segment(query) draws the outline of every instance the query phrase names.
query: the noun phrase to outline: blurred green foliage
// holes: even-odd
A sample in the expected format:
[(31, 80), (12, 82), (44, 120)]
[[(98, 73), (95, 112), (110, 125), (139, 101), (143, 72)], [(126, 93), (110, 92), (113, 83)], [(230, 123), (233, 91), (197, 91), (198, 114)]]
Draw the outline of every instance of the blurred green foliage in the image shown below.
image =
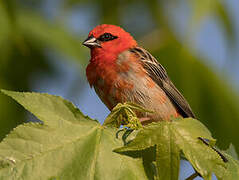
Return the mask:
[[(214, 137), (218, 139), (219, 146), (225, 148), (231, 141), (239, 151), (239, 141), (237, 140), (239, 125), (238, 96), (231, 88), (231, 84), (223, 74), (220, 74), (210, 67), (203, 63), (208, 61), (195, 56), (192, 50), (186, 45), (178, 40), (176, 30), (171, 25), (170, 19), (167, 15), (169, 10), (167, 4), (173, 4), (171, 11), (177, 8), (177, 4), (183, 2), (174, 0), (166, 1), (160, 1), (156, 0), (148, 1), (125, 0), (121, 1), (113, 0), (93, 0), (89, 1), (83, 0), (63, 0), (55, 3), (59, 5), (55, 7), (62, 18), (56, 18), (50, 19), (44, 13), (44, 5), (50, 1), (44, 0), (39, 1), (27, 0), (16, 1), (12, 0), (5, 1), (0, 0), (0, 88), (21, 91), (31, 91), (30, 80), (34, 72), (41, 71), (49, 74), (54, 72), (54, 69), (48, 65), (49, 61), (48, 51), (54, 51), (70, 60), (75, 60), (76, 64), (85, 67), (86, 63), (89, 58), (89, 54), (84, 49), (82, 52), (80, 37), (85, 37), (88, 35), (81, 33), (85, 30), (82, 26), (82, 31), (75, 35), (67, 23), (70, 17), (64, 15), (70, 14), (78, 8), (86, 8), (94, 18), (95, 22), (88, 22), (88, 26), (95, 25), (102, 23), (109, 23), (122, 25), (135, 36), (137, 40), (159, 60), (166, 68), (171, 78), (189, 101), (198, 118), (210, 129)], [(229, 12), (223, 1), (217, 0), (184, 0), (183, 3), (188, 7), (191, 12), (187, 29), (195, 32), (206, 18), (212, 16), (216, 18), (220, 24), (228, 41), (228, 46), (233, 45), (235, 40), (236, 32)], [(25, 120), (24, 111), (0, 94), (0, 139), (4, 137), (8, 132), (18, 124)], [(139, 13), (146, 14), (146, 19), (139, 17)], [(79, 22), (83, 21), (83, 19), (79, 19)], [(131, 11), (124, 11), (128, 9)]]

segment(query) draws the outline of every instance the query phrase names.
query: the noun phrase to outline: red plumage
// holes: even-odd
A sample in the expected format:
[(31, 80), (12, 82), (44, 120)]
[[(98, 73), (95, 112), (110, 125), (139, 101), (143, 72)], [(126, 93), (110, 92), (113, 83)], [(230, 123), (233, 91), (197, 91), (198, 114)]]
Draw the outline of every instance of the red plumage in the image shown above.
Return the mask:
[(93, 86), (97, 94), (110, 110), (118, 103), (121, 103), (129, 101), (134, 102), (148, 109), (154, 110), (156, 112), (152, 115), (147, 114), (137, 114), (140, 118), (145, 117), (149, 117), (151, 121), (168, 120), (172, 117), (195, 117), (189, 105), (185, 99), (172, 83), (163, 67), (157, 61), (154, 57), (145, 50), (137, 46), (137, 43), (131, 35), (118, 26), (104, 24), (96, 27), (89, 33), (88, 38), (83, 44), (91, 49), (91, 57), (89, 65), (87, 66), (86, 73), (90, 86)]

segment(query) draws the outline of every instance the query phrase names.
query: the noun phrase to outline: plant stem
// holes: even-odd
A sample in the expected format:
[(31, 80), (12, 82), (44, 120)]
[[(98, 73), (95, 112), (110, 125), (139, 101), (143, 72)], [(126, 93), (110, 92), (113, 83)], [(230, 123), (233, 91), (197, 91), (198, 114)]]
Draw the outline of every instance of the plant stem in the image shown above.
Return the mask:
[(198, 176), (199, 174), (196, 172), (194, 173), (189, 177), (186, 179), (184, 180), (192, 180)]

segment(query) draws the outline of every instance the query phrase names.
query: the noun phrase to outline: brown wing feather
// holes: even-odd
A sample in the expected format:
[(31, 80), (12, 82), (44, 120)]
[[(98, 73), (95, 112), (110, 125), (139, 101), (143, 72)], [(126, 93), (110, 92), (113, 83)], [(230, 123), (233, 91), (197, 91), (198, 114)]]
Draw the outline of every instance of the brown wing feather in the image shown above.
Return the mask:
[(172, 82), (168, 76), (166, 71), (162, 65), (148, 52), (142, 48), (138, 47), (131, 49), (130, 51), (136, 54), (139, 58), (143, 65), (143, 66), (147, 71), (149, 75), (165, 92), (176, 106), (184, 118), (185, 117), (191, 117), (195, 118), (195, 116), (190, 106), (186, 100), (183, 96), (177, 89)]

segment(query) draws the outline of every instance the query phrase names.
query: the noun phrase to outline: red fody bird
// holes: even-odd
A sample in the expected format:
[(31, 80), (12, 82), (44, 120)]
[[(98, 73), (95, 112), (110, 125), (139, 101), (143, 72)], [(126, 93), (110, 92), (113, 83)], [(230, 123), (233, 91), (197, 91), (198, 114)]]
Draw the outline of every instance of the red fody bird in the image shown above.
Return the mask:
[(91, 57), (89, 65), (87, 66), (86, 73), (90, 86), (94, 88), (99, 97), (110, 110), (118, 103), (133, 102), (138, 104), (148, 109), (155, 111), (155, 113), (136, 113), (142, 122), (148, 122), (165, 120), (167, 121), (174, 117), (195, 117), (189, 105), (181, 93), (177, 89), (169, 78), (164, 68), (151, 54), (144, 49), (138, 46), (137, 43), (131, 35), (118, 26), (104, 24), (96, 27), (90, 32), (87, 39), (82, 44), (90, 48), (91, 52)]

